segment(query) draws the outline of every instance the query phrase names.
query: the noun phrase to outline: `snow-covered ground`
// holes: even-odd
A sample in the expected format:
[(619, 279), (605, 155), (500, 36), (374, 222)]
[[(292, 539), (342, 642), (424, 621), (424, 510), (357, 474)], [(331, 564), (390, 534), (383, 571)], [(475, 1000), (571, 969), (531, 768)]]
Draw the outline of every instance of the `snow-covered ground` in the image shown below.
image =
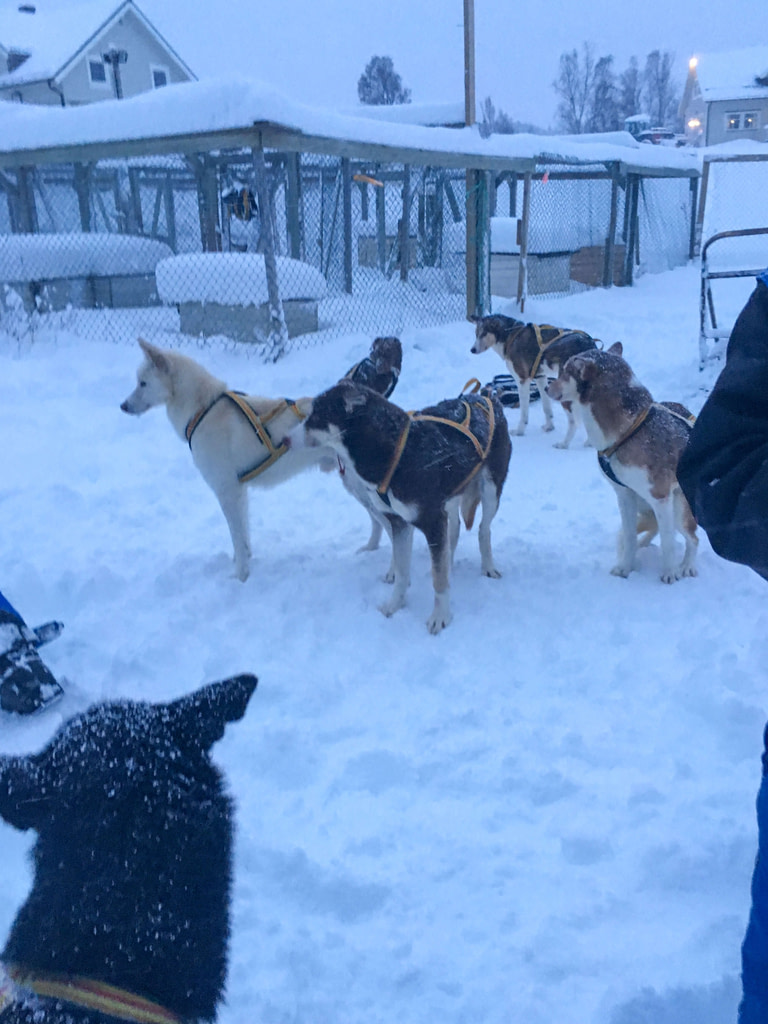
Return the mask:
[[(570, 452), (552, 448), (556, 435), (541, 433), (542, 409), (534, 404), (528, 436), (515, 440), (509, 477), (493, 532), (500, 582), (480, 577), (476, 533), (460, 540), (453, 579), (454, 624), (435, 638), (424, 627), (432, 600), (426, 546), (417, 538), (409, 604), (389, 621), (378, 612), (390, 552), (354, 554), (367, 537), (368, 517), (333, 476), (314, 472), (251, 498), (254, 568), (245, 585), (233, 579), (224, 517), (161, 410), (134, 420), (118, 404), (132, 390), (140, 353), (131, 336), (118, 343), (80, 339), (62, 332), (22, 343), (0, 335), (0, 438), (2, 442), (0, 586), (32, 622), (61, 617), (67, 630), (44, 654), (68, 691), (59, 707), (31, 721), (0, 717), (2, 751), (33, 752), (72, 713), (102, 698), (168, 699), (236, 671), (255, 671), (261, 682), (244, 721), (231, 727), (216, 750), (238, 804), (230, 975), (221, 1024), (603, 1024), (724, 1024), (733, 1020), (739, 993), (739, 949), (748, 911), (768, 655), (767, 586), (747, 569), (718, 560), (702, 536), (699, 578), (661, 585), (658, 547), (641, 552), (639, 570), (626, 581), (609, 575), (619, 517), (615, 497), (579, 436)], [(697, 372), (697, 268), (643, 277), (634, 288), (593, 291), (526, 307), (530, 319), (585, 329), (608, 343), (621, 338), (628, 359), (656, 397), (700, 407), (718, 366)], [(235, 388), (291, 397), (319, 392), (367, 352), (371, 337), (335, 338), (266, 367), (233, 345), (185, 349)], [(472, 328), (462, 323), (406, 333), (398, 404), (413, 409), (458, 392), (472, 375), (487, 380), (505, 368), (493, 353), (471, 356)], [(30, 837), (1, 826), (0, 941), (28, 888)], [(752, 287), (741, 281), (720, 314), (733, 317)]]

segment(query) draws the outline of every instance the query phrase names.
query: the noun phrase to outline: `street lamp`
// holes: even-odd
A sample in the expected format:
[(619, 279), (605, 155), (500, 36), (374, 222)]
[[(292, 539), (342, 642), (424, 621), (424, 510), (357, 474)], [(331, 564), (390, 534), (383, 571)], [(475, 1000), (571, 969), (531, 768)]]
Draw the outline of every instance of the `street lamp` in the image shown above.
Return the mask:
[(102, 54), (103, 59), (105, 63), (111, 65), (113, 70), (115, 95), (118, 100), (123, 98), (120, 70), (120, 65), (125, 64), (128, 58), (127, 51), (120, 49), (113, 48)]

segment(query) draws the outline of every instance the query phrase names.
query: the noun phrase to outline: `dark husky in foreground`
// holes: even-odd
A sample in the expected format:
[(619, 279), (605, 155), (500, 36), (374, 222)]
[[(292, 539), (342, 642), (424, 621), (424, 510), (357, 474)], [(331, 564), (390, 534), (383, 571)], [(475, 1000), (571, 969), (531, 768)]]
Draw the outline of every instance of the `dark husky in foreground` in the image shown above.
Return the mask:
[(33, 889), (13, 922), (0, 965), (0, 1019), (3, 1024), (105, 1024), (116, 1019), (162, 1024), (214, 1020), (226, 979), (233, 821), (232, 803), (209, 753), (229, 722), (242, 718), (256, 686), (256, 677), (244, 675), (205, 687), (168, 705), (124, 702), (100, 704), (66, 723), (41, 753), (22, 757), (0, 757), (0, 816), (15, 828), (36, 830)]
[(369, 389), (344, 380), (316, 398), (304, 427), (308, 445), (327, 445), (335, 450), (346, 475), (350, 475), (352, 493), (391, 531), (393, 546), (394, 594), (380, 609), (388, 617), (403, 606), (409, 582), (413, 531), (415, 526), (425, 534), (431, 554), (435, 604), (427, 624), (430, 633), (437, 633), (452, 621), (449, 592), (450, 565), (459, 534), (459, 509), (469, 529), (478, 505), (483, 505), (479, 532), (482, 572), (489, 577), (500, 577), (492, 558), (490, 528), (507, 474), (511, 445), (499, 400), (474, 395), (452, 400), (409, 414)]

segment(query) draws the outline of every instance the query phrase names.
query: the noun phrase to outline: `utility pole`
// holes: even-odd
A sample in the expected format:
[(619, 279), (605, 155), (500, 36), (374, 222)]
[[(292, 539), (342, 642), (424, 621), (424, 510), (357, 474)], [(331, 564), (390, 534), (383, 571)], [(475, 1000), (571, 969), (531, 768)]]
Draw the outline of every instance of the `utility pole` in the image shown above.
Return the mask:
[(474, 0), (463, 0), (464, 16), (464, 84), (465, 106), (465, 125), (469, 126), (475, 123), (476, 115), (475, 76), (475, 41), (474, 18)]

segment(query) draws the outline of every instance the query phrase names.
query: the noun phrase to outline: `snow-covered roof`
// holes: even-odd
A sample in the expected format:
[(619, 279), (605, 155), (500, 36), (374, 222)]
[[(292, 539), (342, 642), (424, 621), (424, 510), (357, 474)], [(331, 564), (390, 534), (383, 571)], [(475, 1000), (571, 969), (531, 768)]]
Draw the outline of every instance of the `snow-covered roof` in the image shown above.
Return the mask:
[(768, 75), (768, 46), (755, 46), (739, 50), (698, 56), (695, 71), (700, 90), (705, 101), (768, 97), (768, 87), (756, 85), (755, 78)]
[[(130, 8), (184, 70), (194, 79), (193, 73), (158, 32), (132, 0), (88, 0), (61, 8), (46, 6), (45, 0), (32, 0), (28, 3), (19, 4), (14, 0), (10, 5), (6, 2), (0, 9), (0, 42), (5, 50), (30, 54), (14, 72), (0, 76), (0, 86), (6, 87), (55, 78), (63, 72), (77, 55)], [(25, 7), (34, 7), (34, 13), (21, 9)]]
[(130, 236), (77, 233), (61, 233), (56, 235), (54, 245), (49, 234), (36, 234), (0, 235), (0, 263), (5, 281), (20, 282), (82, 277), (145, 274), (152, 274), (158, 262), (172, 255), (172, 250), (164, 243), (155, 240)]
[(463, 125), (465, 121), (465, 110), (463, 101), (439, 103), (416, 103), (381, 105), (371, 105), (361, 104), (339, 111), (344, 115), (356, 117), (366, 117), (391, 123), (433, 126)]
[(639, 144), (626, 133), (612, 133), (606, 143), (599, 135), (580, 142), (575, 137), (522, 134), (492, 136), (483, 140), (476, 127), (458, 129), (395, 124), (369, 118), (346, 116), (296, 103), (262, 83), (237, 76), (169, 86), (126, 99), (66, 108), (0, 103), (0, 166), (176, 152), (199, 152), (226, 146), (258, 145), (290, 151), (357, 155), (361, 158), (484, 169), (532, 170), (537, 162), (584, 165), (618, 163), (623, 171), (653, 175), (698, 175), (701, 159), (694, 150), (672, 149)]

